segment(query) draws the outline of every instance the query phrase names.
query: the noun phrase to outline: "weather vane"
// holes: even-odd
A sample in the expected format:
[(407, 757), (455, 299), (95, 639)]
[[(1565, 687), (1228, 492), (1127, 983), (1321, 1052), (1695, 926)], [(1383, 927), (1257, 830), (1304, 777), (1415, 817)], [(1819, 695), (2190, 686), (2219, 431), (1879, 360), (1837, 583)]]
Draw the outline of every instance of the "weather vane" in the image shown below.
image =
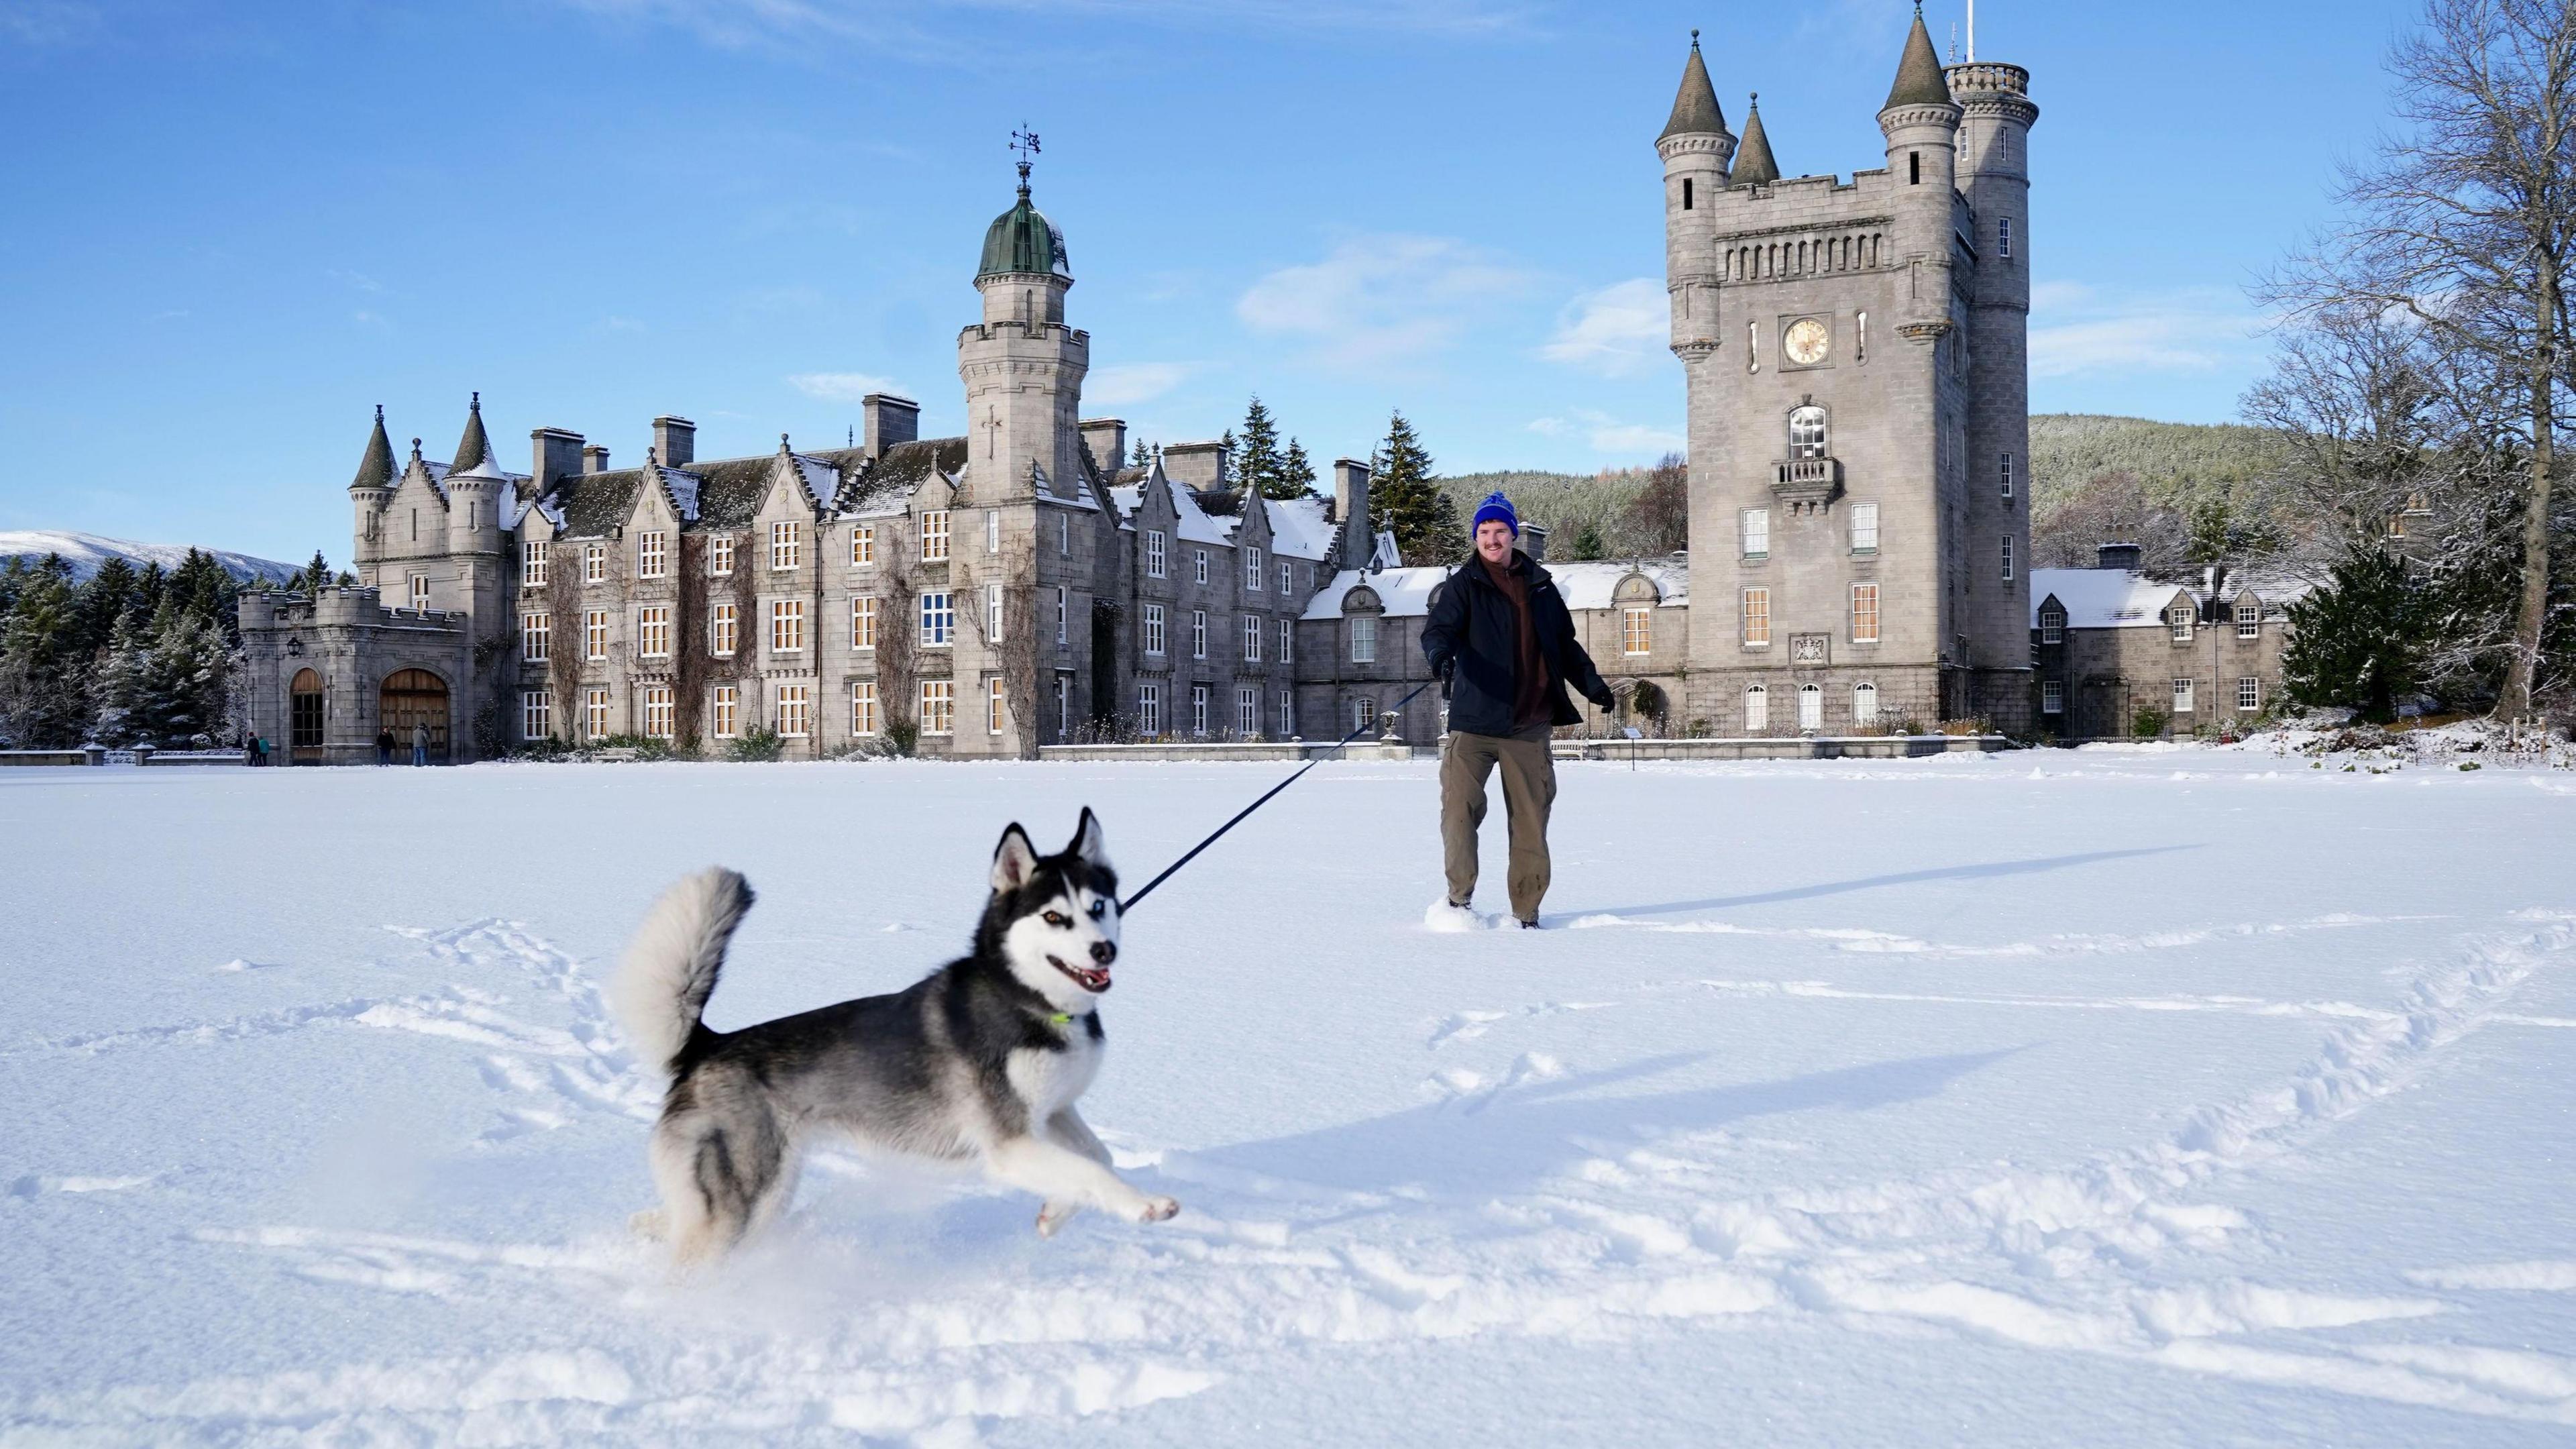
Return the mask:
[(1009, 149), (1021, 154), (1017, 163), (1020, 187), (1024, 195), (1028, 189), (1032, 160), (1041, 150), (1040, 137), (1024, 123), (1021, 129), (1013, 131)]

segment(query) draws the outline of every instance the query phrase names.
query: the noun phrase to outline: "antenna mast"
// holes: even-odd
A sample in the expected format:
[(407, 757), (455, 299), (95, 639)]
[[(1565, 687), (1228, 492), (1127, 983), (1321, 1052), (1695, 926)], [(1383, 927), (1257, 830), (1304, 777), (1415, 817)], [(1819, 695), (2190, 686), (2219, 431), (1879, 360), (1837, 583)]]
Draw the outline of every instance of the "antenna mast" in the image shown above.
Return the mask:
[(1966, 10), (1967, 28), (1967, 58), (1970, 63), (1974, 63), (1976, 58), (1975, 41), (1975, 0), (1967, 0)]

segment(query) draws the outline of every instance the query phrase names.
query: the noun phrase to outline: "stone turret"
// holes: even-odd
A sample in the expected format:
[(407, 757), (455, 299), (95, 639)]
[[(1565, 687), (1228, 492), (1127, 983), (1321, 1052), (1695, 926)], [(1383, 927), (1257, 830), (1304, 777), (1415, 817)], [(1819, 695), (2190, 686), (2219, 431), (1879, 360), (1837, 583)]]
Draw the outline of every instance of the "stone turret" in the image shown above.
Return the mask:
[(1691, 49), (1671, 115), (1656, 144), (1664, 165), (1672, 349), (1687, 360), (1704, 359), (1719, 347), (1714, 199), (1726, 185), (1737, 142), (1726, 126), (1694, 30)]
[[(2028, 98), (2029, 72), (2015, 65), (1972, 61), (1946, 70), (1947, 89), (1964, 112), (1959, 134), (1959, 188), (1969, 204), (1977, 263), (1967, 319), (1970, 377), (1965, 452), (1971, 566), (1996, 580), (1973, 591), (1963, 624), (1973, 661), (2000, 662), (2017, 658), (2018, 640), (2027, 638), (2030, 519), (2027, 335), (2031, 296), (2028, 137), (2039, 110)], [(1999, 578), (2000, 557), (2008, 547), (2015, 564), (2010, 579)]]
[(1088, 369), (1088, 334), (1065, 325), (1065, 295), (1073, 283), (1061, 230), (1033, 206), (1025, 160), (1016, 202), (989, 227), (974, 283), (983, 297), (983, 321), (962, 331), (959, 341), (959, 372), (966, 393), (968, 452), (966, 471), (968, 493), (979, 505), (1029, 497), (1034, 471), (1043, 473), (1047, 489), (1058, 497), (1074, 497), (1080, 481), (1078, 419), (1081, 383)]
[(1950, 244), (1956, 188), (1956, 144), (1961, 112), (1950, 95), (1937, 54), (1923, 20), (1919, 0), (1899, 70), (1878, 120), (1886, 139), (1888, 166), (1895, 195), (1893, 261), (1909, 269), (1901, 324), (1916, 340), (1937, 340), (1950, 327)]
[(479, 411), (479, 392), (473, 395), (469, 415), (445, 483), (448, 500), (447, 551), (454, 556), (499, 554), (499, 512), (511, 480), (491, 446)]
[(395, 458), (384, 424), (382, 404), (377, 404), (371, 434), (350, 489), (353, 508), (353, 565), (372, 564), (381, 550), (382, 511), (389, 500), (396, 475)]
[(1732, 184), (1742, 186), (1774, 184), (1779, 180), (1781, 173), (1767, 135), (1767, 129), (1758, 111), (1758, 92), (1753, 94), (1749, 102), (1747, 129), (1731, 179)]

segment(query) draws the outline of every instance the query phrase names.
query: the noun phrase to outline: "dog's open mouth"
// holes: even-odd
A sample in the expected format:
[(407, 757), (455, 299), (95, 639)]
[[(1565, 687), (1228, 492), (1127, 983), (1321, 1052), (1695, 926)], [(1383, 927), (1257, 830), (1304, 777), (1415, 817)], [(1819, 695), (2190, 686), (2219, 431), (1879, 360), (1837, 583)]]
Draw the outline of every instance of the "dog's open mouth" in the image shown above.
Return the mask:
[(1096, 994), (1105, 992), (1111, 988), (1111, 972), (1107, 966), (1079, 967), (1069, 964), (1059, 956), (1049, 954), (1047, 959), (1055, 968), (1072, 979), (1085, 990)]

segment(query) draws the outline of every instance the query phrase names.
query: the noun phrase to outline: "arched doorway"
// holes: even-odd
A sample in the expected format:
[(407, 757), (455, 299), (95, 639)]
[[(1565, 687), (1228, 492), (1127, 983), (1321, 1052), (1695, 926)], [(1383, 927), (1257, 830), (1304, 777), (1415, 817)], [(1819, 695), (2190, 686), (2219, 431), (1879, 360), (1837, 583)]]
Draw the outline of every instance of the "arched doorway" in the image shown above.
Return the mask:
[(449, 760), (449, 691), (444, 681), (428, 670), (402, 669), (387, 677), (380, 691), (380, 719), (394, 737), (396, 759), (408, 761), (414, 741), (415, 725), (428, 728), (428, 759), (435, 764)]
[(308, 667), (299, 670), (290, 683), (289, 764), (320, 764), (324, 758), (325, 712), (324, 682), (316, 670)]

